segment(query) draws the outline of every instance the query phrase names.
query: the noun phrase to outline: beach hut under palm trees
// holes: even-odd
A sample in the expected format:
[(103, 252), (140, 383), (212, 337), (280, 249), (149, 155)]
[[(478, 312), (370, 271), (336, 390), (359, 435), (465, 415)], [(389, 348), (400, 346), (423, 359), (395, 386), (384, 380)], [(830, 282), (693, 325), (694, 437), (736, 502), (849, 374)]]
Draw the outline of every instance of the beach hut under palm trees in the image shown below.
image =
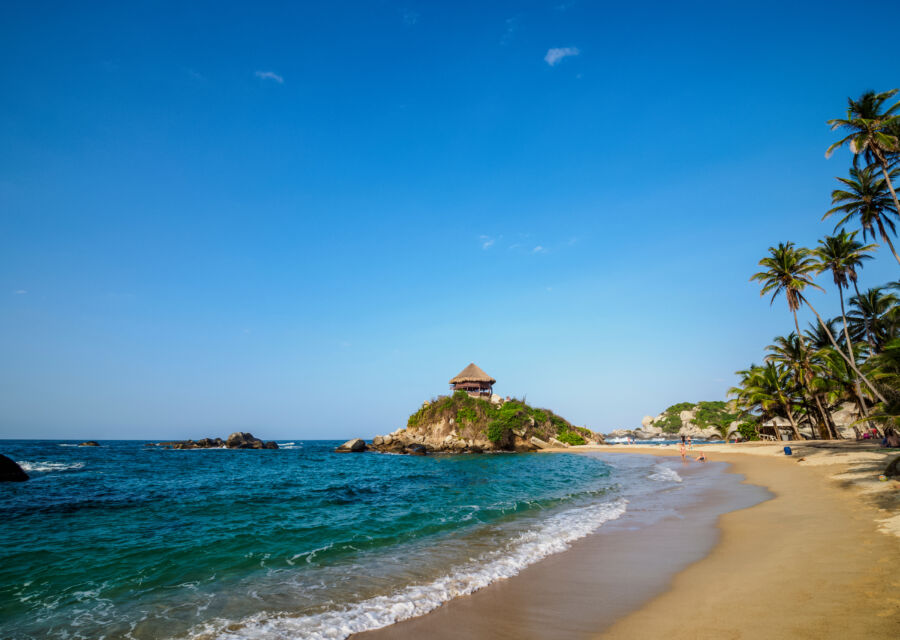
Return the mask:
[(472, 396), (479, 396), (490, 397), (492, 394), (492, 387), (497, 381), (491, 377), (475, 364), (471, 363), (456, 376), (450, 380), (451, 389), (454, 391), (460, 390), (465, 391)]

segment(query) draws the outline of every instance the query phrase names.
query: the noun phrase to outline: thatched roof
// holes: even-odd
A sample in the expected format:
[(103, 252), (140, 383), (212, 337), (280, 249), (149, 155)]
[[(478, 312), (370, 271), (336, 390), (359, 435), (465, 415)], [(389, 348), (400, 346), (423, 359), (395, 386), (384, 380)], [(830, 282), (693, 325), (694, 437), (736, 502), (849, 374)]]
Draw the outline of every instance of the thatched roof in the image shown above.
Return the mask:
[(496, 383), (496, 380), (492, 378), (476, 365), (471, 363), (465, 368), (459, 374), (450, 380), (450, 384), (454, 384), (470, 382), (474, 382), (487, 383), (492, 385)]

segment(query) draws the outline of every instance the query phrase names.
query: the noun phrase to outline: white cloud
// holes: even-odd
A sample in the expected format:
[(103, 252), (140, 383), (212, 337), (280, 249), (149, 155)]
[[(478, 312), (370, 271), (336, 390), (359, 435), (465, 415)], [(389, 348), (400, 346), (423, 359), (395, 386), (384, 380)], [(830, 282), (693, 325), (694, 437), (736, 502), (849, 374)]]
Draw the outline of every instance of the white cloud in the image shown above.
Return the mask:
[(495, 244), (495, 239), (485, 235), (479, 236), (483, 251), (488, 249)]
[(254, 74), (256, 77), (262, 80), (272, 80), (279, 84), (283, 84), (284, 80), (282, 76), (272, 71), (256, 71)]
[(28, 293), (27, 290), (21, 289), (17, 290), (15, 290), (14, 293), (16, 295), (23, 295)]
[(562, 60), (567, 57), (574, 56), (578, 56), (581, 52), (575, 47), (565, 47), (561, 48), (552, 48), (548, 50), (544, 59), (549, 66), (555, 66)]
[(543, 246), (539, 245), (533, 248), (532, 253), (544, 253), (547, 251), (546, 250)]

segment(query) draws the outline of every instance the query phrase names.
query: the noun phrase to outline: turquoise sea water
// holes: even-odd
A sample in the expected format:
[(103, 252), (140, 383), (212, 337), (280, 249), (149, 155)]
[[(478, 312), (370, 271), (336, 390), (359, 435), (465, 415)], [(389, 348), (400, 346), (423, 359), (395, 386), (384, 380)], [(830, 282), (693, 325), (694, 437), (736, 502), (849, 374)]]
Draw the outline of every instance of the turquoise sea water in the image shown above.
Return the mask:
[(612, 466), (598, 458), (576, 455), (506, 454), (414, 457), (373, 454), (333, 454), (337, 442), (283, 442), (280, 451), (230, 450), (168, 451), (133, 441), (105, 442), (97, 448), (77, 447), (72, 442), (0, 441), (0, 451), (21, 463), (33, 480), (0, 486), (0, 638), (337, 638), (429, 611), (449, 599), (510, 576), (621, 515), (632, 501), (680, 481), (676, 471), (646, 462)]

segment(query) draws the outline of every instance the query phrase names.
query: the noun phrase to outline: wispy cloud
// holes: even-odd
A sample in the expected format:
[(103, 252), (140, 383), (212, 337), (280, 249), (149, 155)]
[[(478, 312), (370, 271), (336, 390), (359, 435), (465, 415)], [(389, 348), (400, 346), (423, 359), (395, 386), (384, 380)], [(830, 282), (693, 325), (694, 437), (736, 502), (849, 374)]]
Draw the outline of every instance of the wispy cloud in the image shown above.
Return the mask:
[(550, 48), (547, 52), (544, 59), (547, 63), (551, 67), (556, 65), (566, 57), (577, 56), (581, 53), (576, 47), (564, 47), (562, 48)]
[(485, 235), (478, 236), (483, 250), (487, 250), (495, 244), (495, 239)]
[(538, 254), (539, 253), (546, 253), (546, 249), (542, 246), (541, 245), (537, 245), (532, 249), (532, 253)]
[(505, 46), (510, 43), (519, 27), (520, 18), (518, 15), (510, 18), (506, 19), (505, 23), (506, 27), (505, 31), (501, 38), (500, 44)]
[(28, 293), (28, 291), (23, 289), (18, 289), (13, 292), (15, 296), (16, 295), (23, 295)]
[(280, 75), (272, 71), (256, 71), (254, 74), (256, 77), (262, 80), (271, 80), (279, 84), (284, 84), (284, 78)]
[(202, 74), (190, 68), (186, 68), (184, 71), (188, 76), (194, 80), (202, 82), (206, 81), (206, 77)]

